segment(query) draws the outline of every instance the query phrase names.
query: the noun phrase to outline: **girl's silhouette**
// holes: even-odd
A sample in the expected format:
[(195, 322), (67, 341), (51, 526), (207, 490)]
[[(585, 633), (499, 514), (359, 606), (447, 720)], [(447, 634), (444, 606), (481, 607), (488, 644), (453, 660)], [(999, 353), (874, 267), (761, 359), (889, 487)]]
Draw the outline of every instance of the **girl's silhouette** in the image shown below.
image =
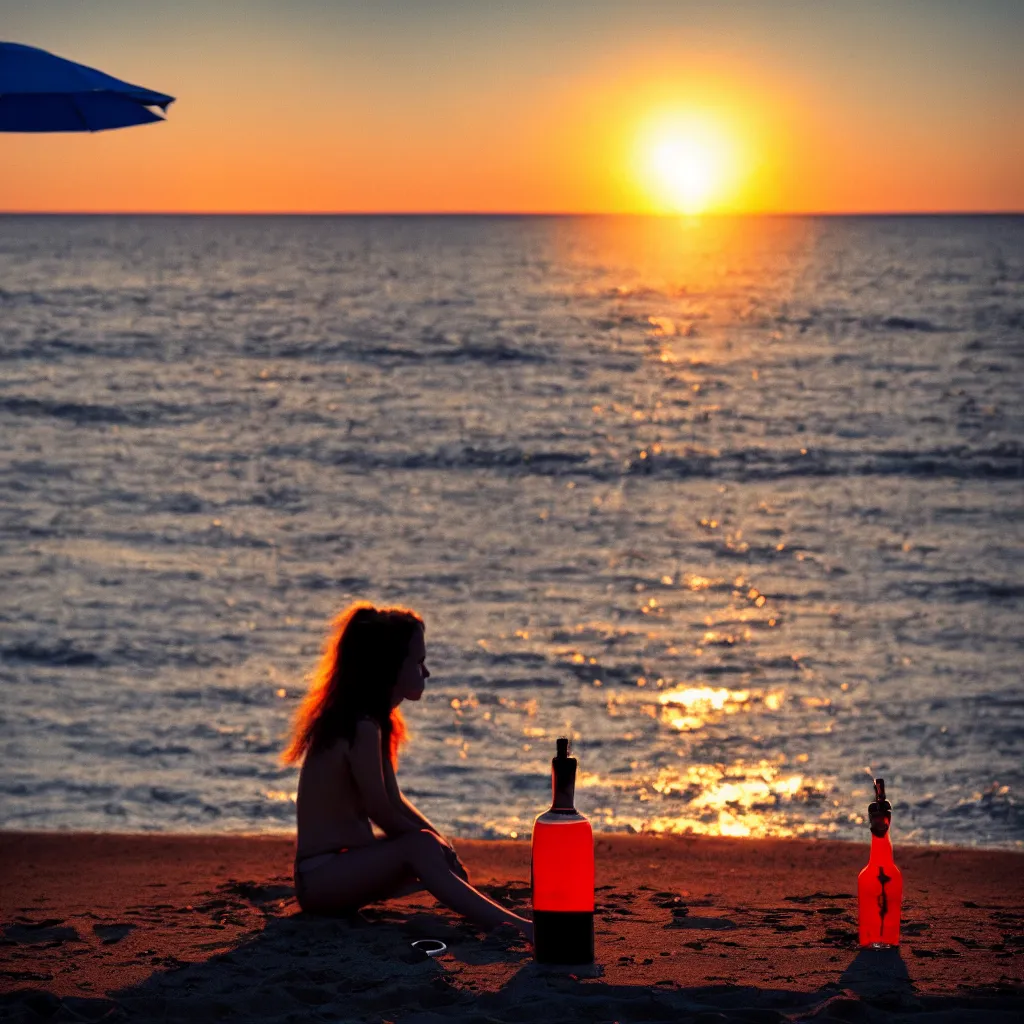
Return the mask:
[[(421, 699), (428, 677), (423, 619), (410, 610), (356, 603), (336, 618), (317, 672), (296, 717), (290, 742), (282, 757), (287, 764), (302, 762), (297, 799), (297, 845), (294, 888), (303, 911), (322, 914), (349, 913), (367, 903), (416, 890), (420, 883), (441, 902), (488, 931), (504, 923), (514, 926), (532, 942), (532, 923), (499, 905), (473, 887), (454, 849), (433, 824), (401, 793), (395, 774), (398, 750), (407, 735), (399, 704)], [(371, 821), (382, 830), (386, 838), (376, 838)]]

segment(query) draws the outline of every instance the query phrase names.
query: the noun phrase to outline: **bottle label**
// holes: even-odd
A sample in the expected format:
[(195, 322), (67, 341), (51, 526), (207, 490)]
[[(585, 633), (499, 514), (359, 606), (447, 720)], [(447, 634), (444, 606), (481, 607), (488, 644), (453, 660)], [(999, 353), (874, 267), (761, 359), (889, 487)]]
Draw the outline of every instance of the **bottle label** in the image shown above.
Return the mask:
[(594, 849), (591, 825), (585, 820), (564, 824), (547, 824), (539, 822), (535, 825), (532, 848), (533, 911), (594, 912)]

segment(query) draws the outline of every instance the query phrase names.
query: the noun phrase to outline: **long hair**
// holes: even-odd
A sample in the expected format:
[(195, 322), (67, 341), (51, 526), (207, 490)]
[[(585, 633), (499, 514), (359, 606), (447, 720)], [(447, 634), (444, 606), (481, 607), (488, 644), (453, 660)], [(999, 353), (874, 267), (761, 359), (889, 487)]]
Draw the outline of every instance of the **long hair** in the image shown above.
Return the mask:
[(381, 727), (382, 745), (393, 765), (397, 765), (398, 750), (408, 734), (400, 710), (390, 705), (392, 691), (416, 630), (424, 627), (422, 617), (405, 608), (377, 608), (366, 602), (356, 602), (336, 616), (308, 692), (295, 716), (290, 742), (280, 757), (287, 764), (297, 763), (313, 747), (329, 747), (341, 737), (353, 742), (358, 719), (369, 716)]

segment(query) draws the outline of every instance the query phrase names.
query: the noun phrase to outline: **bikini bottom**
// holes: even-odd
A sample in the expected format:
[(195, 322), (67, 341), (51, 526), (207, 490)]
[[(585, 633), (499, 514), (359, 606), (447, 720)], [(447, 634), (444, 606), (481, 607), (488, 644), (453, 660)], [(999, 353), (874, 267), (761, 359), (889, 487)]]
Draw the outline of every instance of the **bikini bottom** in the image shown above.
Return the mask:
[(300, 906), (304, 908), (306, 903), (307, 885), (305, 876), (310, 872), (333, 861), (338, 857), (348, 852), (350, 848), (341, 848), (336, 851), (332, 851), (300, 858), (296, 857), (294, 865), (294, 886), (297, 900)]

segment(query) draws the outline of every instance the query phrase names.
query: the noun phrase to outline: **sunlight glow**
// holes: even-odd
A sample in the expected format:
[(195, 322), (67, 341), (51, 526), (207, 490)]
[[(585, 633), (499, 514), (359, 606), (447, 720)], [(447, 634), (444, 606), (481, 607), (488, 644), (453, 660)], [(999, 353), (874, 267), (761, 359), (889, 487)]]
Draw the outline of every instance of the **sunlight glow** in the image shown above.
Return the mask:
[(641, 165), (647, 188), (657, 206), (665, 212), (693, 215), (702, 214), (728, 202), (738, 174), (736, 146), (724, 127), (712, 118), (695, 115), (671, 115), (654, 119), (641, 136)]

